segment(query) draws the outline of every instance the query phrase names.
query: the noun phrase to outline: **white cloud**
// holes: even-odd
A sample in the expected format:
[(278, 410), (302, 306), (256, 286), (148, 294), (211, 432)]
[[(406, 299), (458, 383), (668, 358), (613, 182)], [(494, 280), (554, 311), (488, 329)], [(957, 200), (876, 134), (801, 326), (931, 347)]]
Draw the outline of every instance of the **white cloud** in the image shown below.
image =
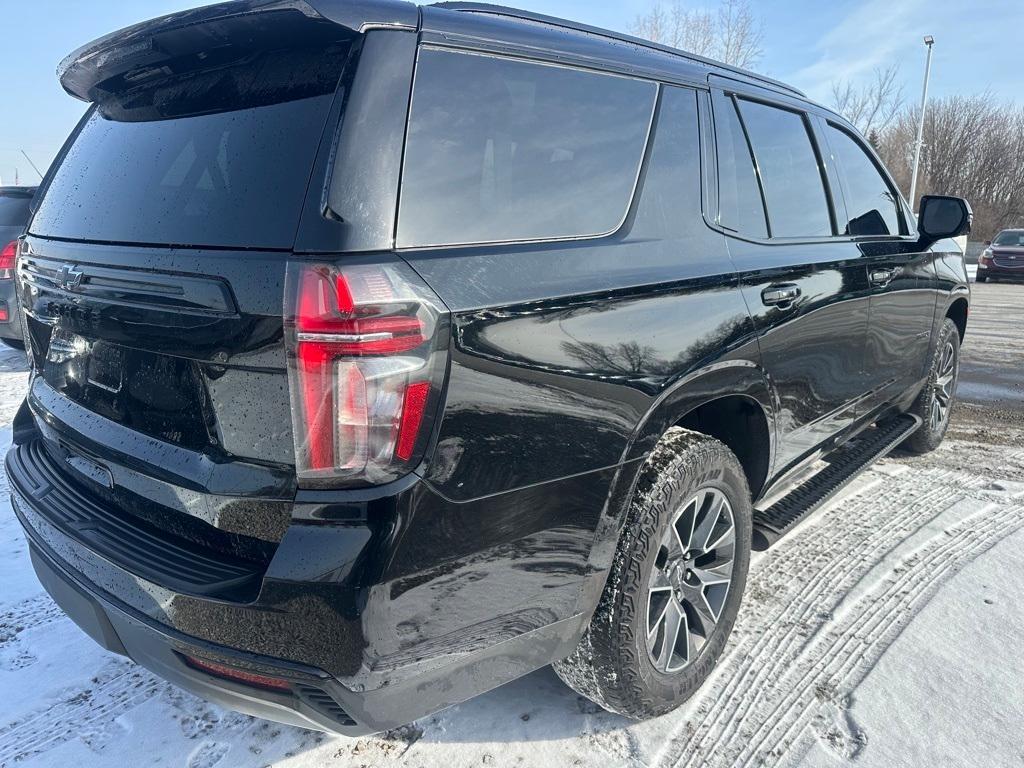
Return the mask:
[(868, 74), (876, 67), (891, 62), (899, 49), (906, 49), (908, 41), (918, 37), (919, 11), (926, 7), (927, 0), (870, 0), (859, 5), (819, 39), (813, 48), (816, 59), (785, 79), (806, 91), (812, 98), (823, 99), (827, 96), (830, 84), (835, 81), (855, 81)]

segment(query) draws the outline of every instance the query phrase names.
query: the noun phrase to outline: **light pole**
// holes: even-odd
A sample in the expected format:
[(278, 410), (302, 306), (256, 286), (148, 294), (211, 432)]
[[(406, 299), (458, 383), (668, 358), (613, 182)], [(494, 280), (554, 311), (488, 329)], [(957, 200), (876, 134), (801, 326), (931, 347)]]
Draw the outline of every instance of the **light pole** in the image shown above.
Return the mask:
[(927, 57), (920, 112), (915, 144), (910, 193), (910, 205), (915, 207), (915, 198), (918, 170), (923, 138), (926, 105), (934, 40), (933, 36), (927, 34), (923, 39), (927, 49)]
[(35, 164), (22, 148), (20, 151), (25, 158), (42, 181), (43, 175)]

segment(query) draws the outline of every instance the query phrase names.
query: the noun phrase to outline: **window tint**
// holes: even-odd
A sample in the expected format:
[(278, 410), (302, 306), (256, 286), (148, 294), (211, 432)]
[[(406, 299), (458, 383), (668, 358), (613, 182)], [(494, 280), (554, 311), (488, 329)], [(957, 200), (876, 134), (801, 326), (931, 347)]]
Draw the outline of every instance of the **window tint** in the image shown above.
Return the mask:
[(826, 197), (818, 164), (805, 122), (801, 114), (740, 99), (741, 113), (760, 173), (767, 209), (771, 237), (794, 237), (831, 236), (832, 230)]
[(718, 164), (719, 206), (719, 223), (726, 228), (752, 237), (768, 237), (763, 203), (748, 144), (734, 104), (731, 98), (715, 93), (715, 127)]
[(631, 235), (643, 238), (678, 239), (690, 236), (704, 227), (702, 217), (700, 144), (697, 111), (696, 92), (688, 89), (665, 86), (649, 163)]
[(0, 194), (0, 226), (16, 226), (23, 227), (27, 224), (30, 214), (31, 195), (13, 194)]
[(150, 122), (115, 122), (94, 111), (56, 173), (33, 222), (34, 233), (76, 239), (230, 246), (234, 245), (291, 248), (311, 168), (331, 97), (320, 97), (242, 111)]
[(310, 45), (300, 50), (273, 51), (177, 79), (162, 80), (148, 88), (108, 96), (92, 110), (50, 183), (32, 223), (33, 233), (74, 239), (209, 246), (292, 248), (315, 156), (349, 45), (343, 42), (324, 48)]
[(829, 124), (828, 129), (828, 140), (844, 182), (844, 192), (848, 221), (841, 228), (847, 235), (896, 235), (901, 233), (898, 198), (860, 143), (844, 130)]
[(635, 185), (657, 88), (649, 82), (509, 59), (425, 48), (419, 54), (404, 165), (397, 240), (399, 246), (433, 245), (595, 235), (615, 230), (624, 216)]

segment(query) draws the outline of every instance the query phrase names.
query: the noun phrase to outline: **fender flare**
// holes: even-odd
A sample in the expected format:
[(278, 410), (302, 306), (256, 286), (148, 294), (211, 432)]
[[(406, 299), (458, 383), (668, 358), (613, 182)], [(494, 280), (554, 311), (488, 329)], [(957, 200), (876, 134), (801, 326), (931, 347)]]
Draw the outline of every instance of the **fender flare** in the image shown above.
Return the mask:
[(773, 467), (776, 447), (776, 401), (768, 377), (760, 366), (753, 361), (740, 359), (717, 362), (703, 367), (680, 378), (660, 395), (637, 426), (627, 445), (621, 458), (623, 463), (646, 457), (654, 447), (668, 428), (676, 424), (697, 408), (724, 397), (735, 396), (745, 397), (759, 406), (767, 422), (770, 445), (769, 452), (769, 474)]

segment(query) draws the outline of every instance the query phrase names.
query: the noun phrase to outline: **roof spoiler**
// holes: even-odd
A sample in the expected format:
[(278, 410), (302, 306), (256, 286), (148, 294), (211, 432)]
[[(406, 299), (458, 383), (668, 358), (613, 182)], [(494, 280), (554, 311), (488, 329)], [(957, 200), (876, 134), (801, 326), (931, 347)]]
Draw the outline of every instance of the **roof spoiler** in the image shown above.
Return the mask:
[(56, 70), (64, 91), (81, 100), (91, 103), (119, 88), (140, 84), (150, 76), (171, 73), (178, 67), (206, 57), (212, 50), (234, 47), (275, 47), (280, 40), (283, 20), (292, 30), (309, 34), (312, 43), (329, 26), (357, 33), (380, 27), (416, 30), (419, 23), (419, 10), (414, 4), (400, 0), (236, 0), (170, 14), (113, 32), (81, 47), (65, 58)]

